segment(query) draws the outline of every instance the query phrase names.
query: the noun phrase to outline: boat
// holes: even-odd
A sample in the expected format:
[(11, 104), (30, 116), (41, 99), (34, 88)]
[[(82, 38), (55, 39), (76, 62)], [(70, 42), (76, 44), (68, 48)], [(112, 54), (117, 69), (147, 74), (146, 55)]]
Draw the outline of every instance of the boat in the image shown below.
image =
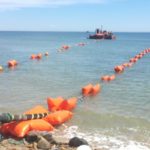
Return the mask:
[(114, 39), (116, 38), (114, 34), (111, 32), (109, 32), (105, 30), (104, 31), (101, 29), (102, 30), (96, 29), (96, 33), (92, 35), (89, 35), (89, 39), (111, 39), (109, 40)]

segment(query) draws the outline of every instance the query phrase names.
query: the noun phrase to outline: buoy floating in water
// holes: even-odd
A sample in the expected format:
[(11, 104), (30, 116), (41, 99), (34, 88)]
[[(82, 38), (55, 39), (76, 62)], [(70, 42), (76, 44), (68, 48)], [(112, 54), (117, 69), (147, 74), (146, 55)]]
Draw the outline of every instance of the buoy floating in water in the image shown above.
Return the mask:
[(33, 53), (30, 57), (30, 59), (36, 59), (36, 55), (34, 54)]
[(89, 96), (91, 93), (93, 85), (91, 84), (89, 84), (87, 85), (82, 88), (82, 95), (85, 96)]
[(100, 84), (97, 84), (92, 87), (91, 95), (94, 96), (98, 94), (101, 90), (101, 88)]
[(131, 58), (129, 61), (129, 62), (134, 63), (136, 63), (138, 60), (138, 58)]
[(36, 55), (36, 57), (38, 60), (42, 58), (42, 54), (40, 53)]
[(61, 48), (66, 50), (70, 48), (71, 47), (67, 45), (63, 45)]
[(0, 66), (0, 72), (2, 72), (4, 70), (2, 66)]
[(71, 110), (75, 108), (77, 104), (77, 98), (76, 97), (72, 97), (72, 98), (67, 99), (62, 102), (59, 107), (59, 110)]
[(101, 79), (103, 81), (108, 81), (106, 82), (114, 80), (116, 77), (115, 75), (104, 75), (106, 76), (102, 76)]
[(119, 66), (115, 66), (114, 71), (117, 73), (122, 73), (124, 71), (124, 67), (121, 65), (117, 65)]
[(61, 111), (56, 111), (50, 114), (43, 119), (53, 125), (59, 125), (69, 120), (69, 118), (70, 120), (73, 115), (73, 113), (69, 111), (65, 110), (59, 110)]
[(93, 96), (99, 93), (101, 89), (101, 88), (100, 84), (92, 85), (93, 84), (89, 84), (85, 86), (82, 88), (82, 95), (85, 96)]
[(78, 98), (74, 97), (67, 99), (65, 99), (62, 97), (53, 98), (49, 97), (48, 99), (47, 97), (48, 110), (54, 112), (54, 111), (63, 110), (71, 110), (75, 108), (77, 103), (77, 99)]
[(39, 60), (42, 59), (42, 54), (40, 53), (38, 54), (32, 54), (30, 57), (30, 59), (34, 60), (35, 59)]
[(47, 103), (49, 111), (55, 111), (59, 110), (59, 108), (61, 104), (64, 100), (62, 97), (53, 98), (49, 97), (47, 99)]
[(50, 54), (47, 52), (45, 52), (45, 56), (48, 56)]
[(16, 60), (15, 60), (12, 60), (8, 61), (8, 67), (14, 67), (19, 64), (18, 63)]

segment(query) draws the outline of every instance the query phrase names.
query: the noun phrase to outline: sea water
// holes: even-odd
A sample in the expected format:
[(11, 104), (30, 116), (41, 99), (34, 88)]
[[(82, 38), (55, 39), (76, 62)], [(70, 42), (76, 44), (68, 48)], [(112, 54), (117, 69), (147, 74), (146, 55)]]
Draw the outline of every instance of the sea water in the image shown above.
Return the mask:
[[(87, 38), (90, 33), (82, 32), (0, 32), (0, 63), (4, 68), (4, 72), (0, 73), (0, 112), (21, 113), (28, 109), (40, 104), (47, 107), (46, 100), (47, 97), (53, 97), (62, 96), (66, 98), (80, 95), (82, 87), (90, 83), (100, 83), (102, 88), (101, 93), (94, 97), (90, 97), (79, 101), (77, 107), (74, 111), (74, 115), (71, 121), (67, 123), (68, 128), (65, 131), (65, 136), (71, 137), (75, 136), (79, 136), (84, 138), (96, 148), (100, 148), (108, 150), (120, 150), (129, 149), (145, 150), (150, 149), (150, 79), (150, 54), (146, 55), (141, 59), (132, 67), (127, 69), (113, 81), (109, 83), (104, 83), (99, 79), (104, 75), (110, 75), (114, 73), (113, 67), (129, 61), (129, 59), (139, 53), (146, 48), (150, 48), (150, 33), (115, 33), (116, 37), (116, 40), (91, 40)], [(40, 61), (30, 59), (31, 54), (35, 54), (40, 53), (44, 54), (45, 52), (49, 52), (49, 57), (43, 57)], [(7, 62), (11, 59), (16, 59), (19, 63), (17, 67), (13, 69), (7, 69)], [(58, 51), (62, 45), (70, 45), (69, 51), (61, 52)], [(82, 42), (87, 44), (84, 46), (79, 46), (77, 45)]]

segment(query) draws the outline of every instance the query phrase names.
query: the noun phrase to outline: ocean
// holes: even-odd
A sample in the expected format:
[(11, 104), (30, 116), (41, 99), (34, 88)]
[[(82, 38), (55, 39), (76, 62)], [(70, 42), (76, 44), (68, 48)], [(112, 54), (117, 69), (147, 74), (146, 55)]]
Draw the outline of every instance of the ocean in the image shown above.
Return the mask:
[[(79, 101), (75, 110), (73, 111), (74, 115), (72, 119), (66, 123), (68, 127), (65, 132), (65, 136), (79, 136), (85, 138), (89, 143), (94, 144), (93, 148), (100, 148), (104, 150), (150, 150), (150, 144), (150, 79), (150, 54), (147, 54), (130, 68), (126, 69), (122, 74), (117, 75), (117, 77), (114, 81), (107, 83), (100, 80), (103, 75), (109, 75), (114, 74), (114, 66), (130, 61), (128, 60), (145, 49), (150, 47), (150, 33), (125, 33), (121, 32), (115, 33), (116, 37), (116, 40), (91, 40), (87, 38), (90, 33), (84, 32), (0, 32), (0, 65), (4, 66), (4, 71), (0, 75), (0, 113), (6, 112), (15, 113), (22, 113), (38, 104), (47, 107), (46, 101), (47, 97), (56, 97), (60, 96), (67, 98), (81, 95), (81, 88), (90, 83), (95, 84), (100, 83), (102, 88), (100, 93), (94, 97), (89, 97)], [(40, 53), (44, 54), (46, 52), (50, 52), (48, 57), (43, 56), (42, 60), (31, 60), (30, 55)], [(7, 62), (11, 59), (16, 59), (19, 63), (17, 67), (13, 69), (7, 68)], [(70, 47), (67, 51), (63, 52), (57, 51), (64, 45), (69, 45)], [(82, 42), (87, 44), (84, 46), (79, 46), (77, 45)]]

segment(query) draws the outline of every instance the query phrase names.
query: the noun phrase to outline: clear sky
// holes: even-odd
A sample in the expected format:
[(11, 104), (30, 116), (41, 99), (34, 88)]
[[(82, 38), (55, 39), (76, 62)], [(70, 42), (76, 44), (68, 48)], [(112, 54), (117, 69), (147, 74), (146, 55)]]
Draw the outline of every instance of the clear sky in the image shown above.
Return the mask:
[(37, 31), (93, 31), (97, 28), (100, 28), (102, 24), (104, 29), (112, 31), (122, 31), (133, 32), (131, 31), (138, 32), (136, 31), (143, 32), (150, 32), (150, 0), (0, 0), (0, 30), (2, 31), (6, 30)]

